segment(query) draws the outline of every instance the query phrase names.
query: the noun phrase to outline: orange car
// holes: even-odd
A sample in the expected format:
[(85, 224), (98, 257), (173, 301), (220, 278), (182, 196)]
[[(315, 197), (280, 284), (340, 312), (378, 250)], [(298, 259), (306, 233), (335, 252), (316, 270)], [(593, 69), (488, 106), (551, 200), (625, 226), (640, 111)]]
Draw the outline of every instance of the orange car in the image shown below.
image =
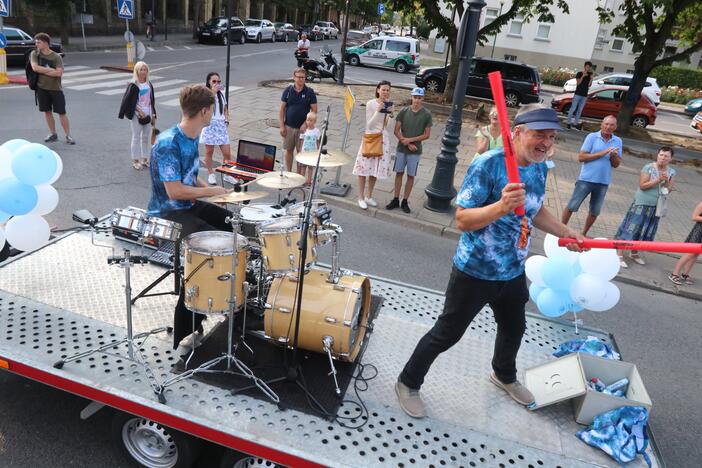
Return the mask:
[(699, 112), (694, 116), (690, 125), (690, 127), (697, 130), (701, 133), (702, 133), (702, 111), (700, 112)]

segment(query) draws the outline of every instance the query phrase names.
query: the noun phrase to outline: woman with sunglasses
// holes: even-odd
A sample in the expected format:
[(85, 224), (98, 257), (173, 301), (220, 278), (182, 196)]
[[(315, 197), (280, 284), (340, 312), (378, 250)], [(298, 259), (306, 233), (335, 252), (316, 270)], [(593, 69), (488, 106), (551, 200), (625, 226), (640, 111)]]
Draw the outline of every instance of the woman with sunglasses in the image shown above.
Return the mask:
[(229, 117), (227, 100), (222, 89), (221, 79), (219, 74), (215, 72), (210, 72), (206, 78), (206, 85), (215, 95), (215, 103), (211, 121), (209, 126), (203, 128), (200, 137), (200, 143), (205, 144), (205, 163), (208, 173), (207, 182), (211, 185), (216, 185), (216, 177), (213, 170), (213, 155), (215, 146), (219, 146), (221, 152), (225, 161), (231, 159), (230, 141), (228, 133)]
[(492, 149), (503, 147), (500, 125), (496, 108), (493, 106), (490, 110), (489, 114), (490, 124), (479, 128), (475, 136), (476, 140), (476, 156)]

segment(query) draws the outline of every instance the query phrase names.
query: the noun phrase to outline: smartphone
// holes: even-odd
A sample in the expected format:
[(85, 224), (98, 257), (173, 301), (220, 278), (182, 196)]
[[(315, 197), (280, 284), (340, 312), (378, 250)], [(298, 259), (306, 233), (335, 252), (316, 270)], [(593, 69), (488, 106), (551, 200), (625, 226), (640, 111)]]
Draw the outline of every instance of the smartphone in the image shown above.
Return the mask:
[(391, 101), (385, 101), (384, 104), (384, 108), (387, 109), (391, 107), (394, 103)]

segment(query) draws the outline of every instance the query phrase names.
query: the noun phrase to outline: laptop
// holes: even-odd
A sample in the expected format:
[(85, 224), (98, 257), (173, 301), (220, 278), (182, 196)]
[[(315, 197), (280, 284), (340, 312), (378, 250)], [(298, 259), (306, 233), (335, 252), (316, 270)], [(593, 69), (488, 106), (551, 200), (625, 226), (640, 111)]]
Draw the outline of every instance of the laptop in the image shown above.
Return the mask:
[(247, 181), (252, 180), (264, 173), (273, 172), (275, 165), (275, 157), (277, 149), (275, 145), (266, 144), (240, 139), (238, 144), (236, 161), (225, 161), (223, 165), (217, 168), (217, 171)]

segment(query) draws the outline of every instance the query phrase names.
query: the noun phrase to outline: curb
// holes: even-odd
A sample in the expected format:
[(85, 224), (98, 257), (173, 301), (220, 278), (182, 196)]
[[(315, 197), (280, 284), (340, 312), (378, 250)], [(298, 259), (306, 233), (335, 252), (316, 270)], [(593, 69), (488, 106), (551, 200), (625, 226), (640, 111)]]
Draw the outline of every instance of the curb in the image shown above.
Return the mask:
[(133, 73), (133, 70), (126, 66), (110, 65), (103, 65), (99, 68), (105, 70), (119, 72), (129, 73)]
[[(64, 51), (74, 53), (109, 50), (120, 49), (126, 49), (126, 41), (121, 40), (117, 42), (95, 45), (88, 45), (86, 49), (83, 49), (82, 45), (78, 44), (70, 44), (64, 47)], [(197, 40), (188, 40), (158, 41), (154, 42), (146, 41), (147, 42), (141, 41), (145, 46), (158, 47), (182, 45), (190, 45), (197, 44)], [(77, 40), (82, 41), (82, 37)]]
[(26, 85), (27, 85), (27, 81), (25, 76), (10, 75), (12, 76), (8, 76), (9, 84)]

